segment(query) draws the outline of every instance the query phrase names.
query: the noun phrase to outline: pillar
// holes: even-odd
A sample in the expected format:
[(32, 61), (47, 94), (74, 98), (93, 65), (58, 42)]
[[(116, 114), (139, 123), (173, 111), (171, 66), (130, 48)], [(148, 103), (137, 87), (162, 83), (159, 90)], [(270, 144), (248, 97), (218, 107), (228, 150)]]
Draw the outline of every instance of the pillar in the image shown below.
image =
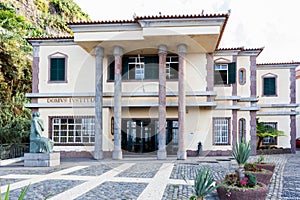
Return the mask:
[[(290, 115), (290, 135), (291, 141), (290, 139), (291, 151), (292, 153), (296, 153), (296, 115)], [(296, 104), (296, 72), (295, 68), (290, 68), (290, 104)]]
[[(207, 61), (206, 68), (207, 73), (206, 80), (207, 85), (206, 90), (206, 91), (211, 92), (214, 90), (214, 65), (213, 54), (211, 53), (207, 53), (206, 56)], [(212, 102), (214, 98), (211, 96), (207, 96), (207, 102)]]
[(158, 50), (159, 58), (159, 117), (158, 115), (159, 121), (158, 140), (158, 144), (157, 159), (165, 159), (167, 158), (166, 145), (166, 63), (167, 47), (164, 45), (160, 45)]
[[(33, 45), (33, 53), (32, 70), (32, 93), (39, 93), (39, 79), (38, 74), (39, 76), (39, 66), (40, 58), (39, 56), (40, 46), (37, 45)], [(38, 99), (36, 98), (32, 98), (31, 103), (38, 103)], [(38, 112), (38, 108), (33, 108), (31, 113)]]
[(114, 148), (112, 158), (115, 159), (122, 159), (121, 140), (121, 125), (122, 107), (121, 103), (122, 95), (122, 60), (123, 50), (121, 47), (117, 46), (115, 47), (114, 48), (115, 70), (114, 79)]
[[(238, 110), (234, 109), (232, 111), (232, 144), (235, 145), (236, 145), (237, 141), (237, 111)], [(237, 96), (237, 81), (239, 80), (236, 80), (236, 82), (232, 84), (232, 96)], [(237, 63), (237, 57), (238, 56), (234, 55), (232, 61), (236, 63)], [(232, 103), (233, 106), (236, 106), (237, 104), (237, 100), (233, 100)]]
[(185, 122), (186, 114), (185, 85), (185, 61), (186, 49), (186, 45), (182, 44), (181, 44), (179, 45), (178, 46), (179, 64), (178, 71), (178, 141), (178, 146), (177, 159), (181, 160), (185, 160), (187, 156), (186, 154), (185, 139)]
[[(256, 56), (250, 56), (250, 95), (252, 98), (256, 98), (257, 97), (256, 78)], [(257, 144), (256, 140), (256, 111), (250, 111), (250, 136), (251, 152), (252, 155), (256, 155), (256, 148)], [(255, 106), (256, 103), (255, 102), (251, 102), (251, 106)]]
[(96, 67), (95, 76), (95, 133), (94, 154), (94, 158), (98, 160), (103, 159), (103, 150), (102, 146), (103, 130), (103, 117), (102, 119), (103, 113), (103, 64), (104, 50), (101, 46), (96, 46), (94, 51), (95, 55), (95, 63)]

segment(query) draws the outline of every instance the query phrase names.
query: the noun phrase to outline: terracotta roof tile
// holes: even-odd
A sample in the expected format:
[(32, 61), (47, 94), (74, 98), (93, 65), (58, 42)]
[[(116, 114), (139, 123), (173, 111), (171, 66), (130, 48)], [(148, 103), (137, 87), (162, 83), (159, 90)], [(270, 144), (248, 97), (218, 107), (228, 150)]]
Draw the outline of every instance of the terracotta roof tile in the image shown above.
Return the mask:
[(135, 16), (133, 20), (115, 20), (109, 21), (111, 20), (105, 21), (84, 21), (72, 22), (68, 22), (67, 25), (76, 25), (101, 24), (108, 24), (127, 23), (136, 23), (139, 21), (137, 20), (156, 19), (174, 19), (193, 18), (208, 18), (223, 17), (228, 18), (229, 16), (229, 14), (197, 14), (193, 15), (165, 15), (147, 16)]
[(40, 37), (30, 37), (24, 38), (28, 41), (29, 40), (49, 40), (64, 39), (74, 39), (74, 36), (42, 36)]
[(72, 22), (68, 22), (67, 25), (82, 25), (97, 24), (115, 24), (130, 23), (136, 23), (136, 21), (134, 20), (111, 20), (106, 21), (84, 21)]
[(293, 62), (285, 62), (271, 63), (261, 63), (257, 64), (257, 66), (270, 65), (300, 65), (300, 62), (296, 62), (292, 61)]
[(194, 15), (163, 15), (147, 16), (136, 16), (135, 18), (136, 20), (149, 19), (172, 19), (189, 18), (206, 18), (223, 17), (229, 17), (229, 14), (196, 14)]
[(229, 48), (220, 48), (215, 51), (228, 51), (226, 50), (230, 51), (233, 50), (248, 51), (261, 51), (265, 48), (264, 47), (258, 48), (251, 48), (237, 47), (233, 47)]

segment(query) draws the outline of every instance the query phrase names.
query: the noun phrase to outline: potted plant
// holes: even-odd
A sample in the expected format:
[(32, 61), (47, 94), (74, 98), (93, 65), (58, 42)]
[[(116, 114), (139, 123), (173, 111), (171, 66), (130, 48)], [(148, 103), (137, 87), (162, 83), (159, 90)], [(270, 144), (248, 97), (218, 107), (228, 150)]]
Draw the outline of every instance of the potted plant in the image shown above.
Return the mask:
[(237, 170), (238, 175), (239, 179), (243, 179), (245, 175), (244, 169), (244, 165), (245, 165), (249, 157), (251, 152), (251, 148), (249, 143), (241, 142), (242, 143), (237, 143), (233, 148), (232, 155), (236, 161), (238, 163), (239, 167)]
[(255, 163), (248, 163), (244, 166), (245, 170), (250, 172), (254, 175), (256, 176), (258, 182), (261, 182), (267, 185), (270, 183), (270, 180), (273, 174), (273, 172), (269, 170), (263, 169), (262, 166), (259, 166)]
[(218, 195), (220, 199), (221, 200), (239, 200), (243, 199), (252, 200), (265, 200), (267, 193), (268, 190), (265, 184), (257, 182), (256, 177), (250, 173), (245, 173), (245, 177), (244, 178), (240, 180), (238, 177), (237, 173), (233, 174), (227, 174), (225, 178), (225, 184), (217, 188)]
[(213, 175), (209, 168), (205, 167), (201, 167), (198, 172), (196, 177), (194, 181), (194, 186), (195, 196), (190, 197), (190, 200), (203, 200), (205, 196), (223, 184), (221, 182), (216, 185)]
[(227, 174), (224, 181), (224, 184), (217, 188), (217, 192), (220, 199), (221, 200), (229, 199), (232, 200), (244, 199), (251, 200), (264, 200), (267, 194), (267, 188), (265, 184), (257, 181), (256, 177), (252, 173), (244, 171), (244, 167), (250, 155), (251, 149), (250, 144), (245, 142), (241, 142), (236, 144), (233, 148), (232, 154), (239, 166), (239, 167), (234, 174)]
[(264, 169), (269, 170), (273, 172), (274, 172), (275, 168), (276, 165), (272, 163), (264, 162), (265, 159), (263, 155), (260, 155), (260, 156), (256, 162), (253, 163), (257, 165), (257, 167), (262, 167)]

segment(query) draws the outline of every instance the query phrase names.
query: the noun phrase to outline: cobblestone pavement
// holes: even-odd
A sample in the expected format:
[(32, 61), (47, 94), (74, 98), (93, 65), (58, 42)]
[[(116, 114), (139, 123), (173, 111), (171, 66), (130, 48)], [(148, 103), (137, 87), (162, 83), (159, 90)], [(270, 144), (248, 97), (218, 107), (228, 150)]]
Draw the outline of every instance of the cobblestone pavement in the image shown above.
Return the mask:
[(298, 150), (297, 154), (292, 155), (288, 158), (283, 174), (283, 188), (281, 196), (281, 198), (285, 200), (300, 199), (300, 168), (299, 170), (300, 164), (300, 153)]
[[(193, 181), (200, 166), (208, 166), (213, 172), (216, 180), (222, 180), (227, 173), (232, 173), (237, 167), (236, 162), (230, 158), (222, 159), (215, 157), (201, 157), (199, 158), (189, 158), (185, 161), (178, 161), (173, 158), (163, 161), (159, 161), (154, 158), (140, 158), (126, 159), (119, 161), (108, 160), (98, 161), (85, 159), (69, 160), (62, 160), (61, 165), (56, 167), (42, 168), (35, 168), (23, 167), (21, 163), (0, 168), (0, 188), (2, 192), (6, 191), (7, 185), (10, 184), (11, 191), (10, 196), (12, 200), (17, 199), (20, 192), (24, 187), (30, 184), (29, 190), (25, 199), (44, 199), (47, 197), (52, 200), (57, 199), (61, 200), (76, 199), (76, 200), (97, 199), (152, 199), (150, 200), (162, 199), (166, 200), (173, 199), (187, 199), (194, 195), (193, 188)], [(269, 191), (266, 200), (284, 199), (300, 199), (300, 164), (299, 151), (297, 154), (273, 155), (265, 155), (266, 161), (276, 163), (275, 171), (268, 187)], [(208, 200), (218, 200), (217, 192), (213, 192), (204, 199)], [(251, 162), (257, 160), (258, 156), (249, 158)]]

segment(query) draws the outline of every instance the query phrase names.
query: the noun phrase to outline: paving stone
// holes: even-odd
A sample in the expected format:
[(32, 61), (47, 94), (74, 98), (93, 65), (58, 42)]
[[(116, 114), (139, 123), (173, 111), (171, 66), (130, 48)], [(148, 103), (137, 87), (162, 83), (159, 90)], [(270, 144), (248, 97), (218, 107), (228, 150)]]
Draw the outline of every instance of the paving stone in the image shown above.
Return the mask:
[(102, 164), (89, 166), (89, 167), (82, 169), (66, 174), (67, 175), (71, 175), (88, 176), (98, 176), (121, 165), (121, 163), (104, 163)]
[(119, 182), (104, 182), (104, 183), (93, 189), (89, 191), (83, 195), (75, 199), (78, 200), (86, 200), (93, 199), (93, 200), (100, 199), (104, 199), (124, 200), (131, 199), (129, 200), (137, 199), (138, 197), (146, 187), (148, 183), (139, 183)]
[[(25, 195), (25, 199), (40, 200), (44, 199), (48, 197), (53, 196), (64, 191), (74, 187), (75, 186), (79, 184), (84, 182), (85, 181), (73, 180), (45, 180), (47, 181), (43, 181), (36, 183), (30, 185), (27, 194)], [(13, 199), (18, 199), (19, 196), (21, 192), (22, 188), (10, 191), (10, 198)]]
[(20, 181), (24, 180), (22, 179), (11, 179), (1, 178), (0, 181), (0, 186), (2, 186), (14, 183)]
[(133, 166), (117, 175), (117, 177), (126, 177), (143, 178), (153, 178), (162, 165), (162, 163), (138, 163)]

